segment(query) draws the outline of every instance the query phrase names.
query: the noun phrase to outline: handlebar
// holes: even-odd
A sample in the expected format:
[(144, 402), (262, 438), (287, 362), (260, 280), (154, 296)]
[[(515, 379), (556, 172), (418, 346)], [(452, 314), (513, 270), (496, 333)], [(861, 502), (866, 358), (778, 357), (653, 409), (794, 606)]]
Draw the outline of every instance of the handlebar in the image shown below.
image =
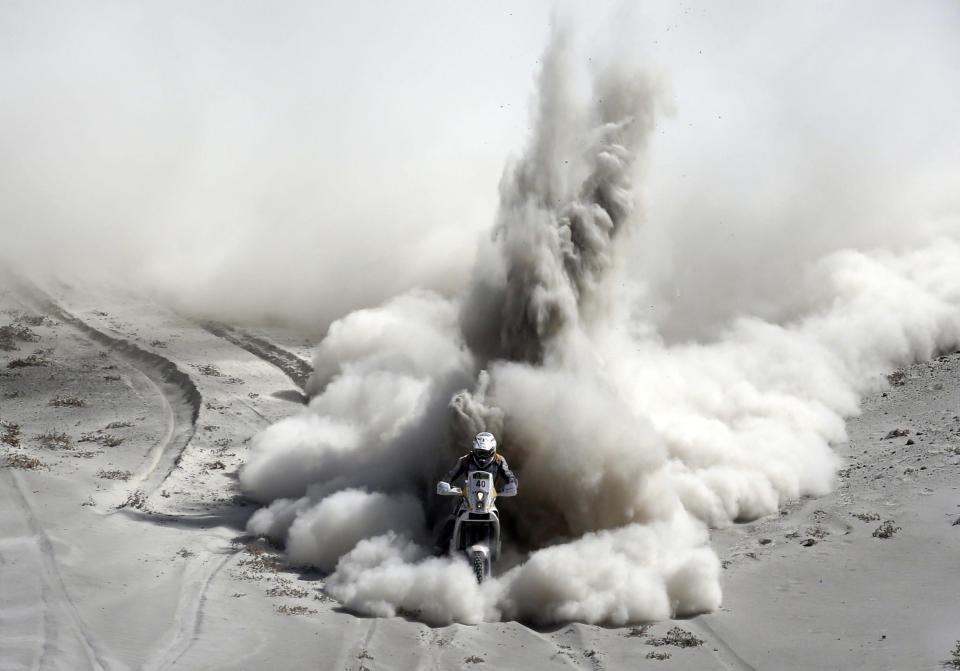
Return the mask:
[(439, 482), (437, 486), (437, 494), (443, 496), (459, 496), (463, 494), (462, 488), (458, 487), (452, 487), (446, 482)]

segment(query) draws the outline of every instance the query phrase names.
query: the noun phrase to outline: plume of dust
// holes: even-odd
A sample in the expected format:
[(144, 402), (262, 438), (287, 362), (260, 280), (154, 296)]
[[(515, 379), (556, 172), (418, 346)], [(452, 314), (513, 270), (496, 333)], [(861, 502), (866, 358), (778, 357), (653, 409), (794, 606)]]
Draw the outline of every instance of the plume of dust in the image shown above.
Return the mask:
[[(453, 301), (425, 293), (408, 294), (336, 321), (317, 350), (310, 408), (267, 429), (256, 438), (251, 459), (240, 476), (244, 490), (268, 505), (251, 518), (250, 531), (284, 541), (292, 558), (330, 569), (326, 589), (350, 609), (381, 616), (410, 612), (433, 624), (515, 618), (545, 623), (571, 620), (615, 624), (709, 611), (720, 605), (719, 561), (708, 545), (707, 527), (770, 514), (786, 499), (829, 491), (839, 462), (829, 445), (845, 439), (843, 417), (855, 413), (860, 395), (881, 384), (883, 371), (960, 343), (960, 244), (946, 239), (903, 254), (847, 252), (831, 255), (796, 281), (805, 289), (805, 310), (790, 323), (772, 324), (745, 316), (710, 344), (666, 345), (647, 330), (619, 287), (620, 246), (635, 217), (632, 184), (664, 95), (656, 77), (621, 65), (595, 72), (587, 104), (571, 76), (569, 35), (558, 30), (548, 47), (539, 81), (536, 129), (526, 153), (504, 173), (495, 238), (482, 248), (467, 295)], [(431, 558), (423, 546), (424, 523), (439, 514), (432, 485), (478, 430), (493, 430), (520, 479), (520, 495), (501, 506), (526, 552), (502, 575), (479, 586), (459, 558)]]

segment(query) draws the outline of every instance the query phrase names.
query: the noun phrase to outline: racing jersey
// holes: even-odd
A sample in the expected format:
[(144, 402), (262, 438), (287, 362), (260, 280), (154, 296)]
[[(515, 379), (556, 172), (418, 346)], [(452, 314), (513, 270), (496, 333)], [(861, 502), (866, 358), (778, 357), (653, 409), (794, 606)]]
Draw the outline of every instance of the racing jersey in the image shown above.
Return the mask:
[(444, 477), (441, 481), (452, 485), (454, 481), (472, 471), (485, 471), (491, 473), (494, 477), (494, 486), (497, 486), (498, 481), (505, 481), (507, 486), (517, 487), (517, 478), (510, 469), (505, 458), (497, 453), (492, 461), (485, 467), (479, 467), (470, 453), (461, 457), (456, 464)]

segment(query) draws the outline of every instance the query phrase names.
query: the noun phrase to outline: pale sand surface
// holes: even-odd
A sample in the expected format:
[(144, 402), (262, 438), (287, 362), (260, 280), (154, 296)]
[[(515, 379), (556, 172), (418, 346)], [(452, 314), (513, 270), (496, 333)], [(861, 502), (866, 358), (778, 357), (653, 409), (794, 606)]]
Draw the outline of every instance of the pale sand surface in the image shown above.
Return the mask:
[[(905, 369), (902, 383), (866, 399), (861, 416), (848, 421), (850, 442), (835, 447), (847, 462), (833, 494), (784, 504), (779, 514), (713, 532), (713, 544), (724, 563), (722, 608), (713, 614), (645, 627), (608, 628), (574, 623), (540, 630), (515, 622), (433, 628), (411, 619), (357, 617), (322, 593), (323, 575), (282, 566), (279, 552), (244, 534), (244, 523), (255, 508), (238, 490), (237, 477), (253, 433), (296, 411), (312, 337), (275, 328), (226, 327), (195, 322), (153, 303), (119, 294), (107, 300), (75, 288), (53, 285), (37, 290), (7, 279), (0, 286), (0, 327), (20, 320), (38, 339), (0, 353), (0, 435), (0, 594), (0, 669), (340, 669), (561, 668), (600, 669), (940, 669), (960, 635), (960, 525), (953, 524), (960, 516), (960, 355), (952, 353)], [(650, 645), (676, 625), (704, 641), (696, 647)], [(36, 351), (47, 365), (7, 368)], [(888, 519), (897, 531), (886, 540), (872, 535)], [(665, 660), (646, 658), (649, 653), (669, 654)], [(50, 437), (65, 434), (64, 446)], [(908, 433), (887, 438), (897, 428)]]

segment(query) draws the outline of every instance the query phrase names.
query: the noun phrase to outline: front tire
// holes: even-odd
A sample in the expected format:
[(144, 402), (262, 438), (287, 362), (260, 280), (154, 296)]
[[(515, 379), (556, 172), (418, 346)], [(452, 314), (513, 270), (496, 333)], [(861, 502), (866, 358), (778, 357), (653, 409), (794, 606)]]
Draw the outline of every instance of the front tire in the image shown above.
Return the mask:
[(482, 584), (485, 579), (489, 576), (486, 559), (483, 552), (478, 551), (473, 552), (473, 568), (478, 584)]

